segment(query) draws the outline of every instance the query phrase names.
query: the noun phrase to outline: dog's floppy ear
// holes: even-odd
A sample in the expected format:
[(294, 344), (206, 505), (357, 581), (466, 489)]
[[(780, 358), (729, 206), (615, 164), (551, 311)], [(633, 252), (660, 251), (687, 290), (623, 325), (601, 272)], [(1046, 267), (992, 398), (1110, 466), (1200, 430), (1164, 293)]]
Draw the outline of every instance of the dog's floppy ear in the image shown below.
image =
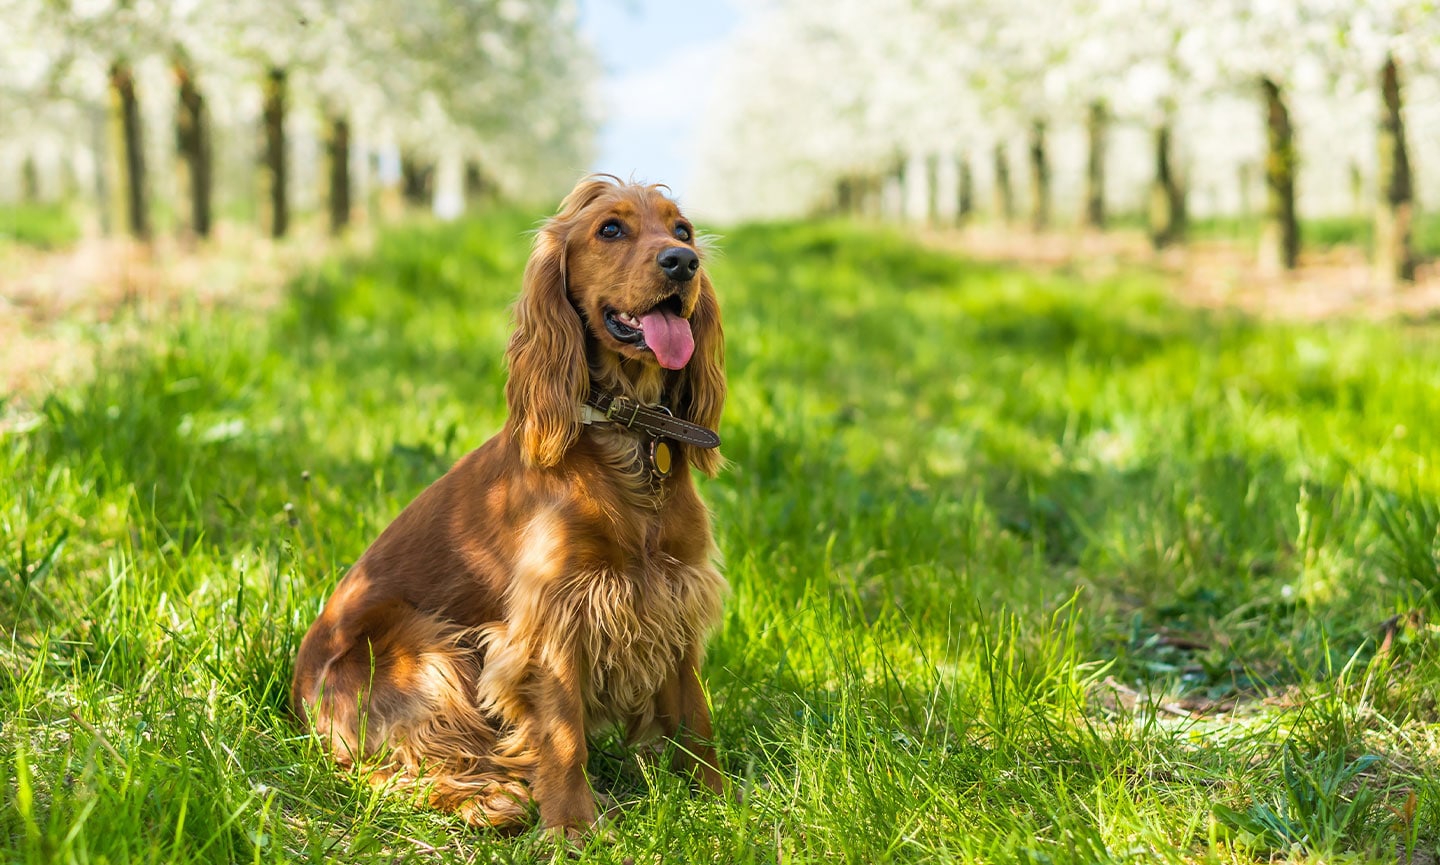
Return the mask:
[[(718, 427), (726, 395), (724, 341), (718, 299), (708, 276), (702, 271), (699, 275), (701, 291), (690, 321), (695, 343), (694, 352), (684, 371), (684, 389), (679, 408), (684, 419), (711, 429)], [(718, 449), (689, 448), (691, 463), (709, 476), (714, 477), (724, 463)]]
[(507, 403), (526, 464), (548, 468), (557, 464), (579, 435), (577, 409), (587, 394), (589, 382), (585, 357), (583, 326), (566, 293), (565, 232), (554, 220), (538, 233), (524, 275), (522, 292), (514, 310), (515, 328), (507, 348), (508, 378), (505, 389)]

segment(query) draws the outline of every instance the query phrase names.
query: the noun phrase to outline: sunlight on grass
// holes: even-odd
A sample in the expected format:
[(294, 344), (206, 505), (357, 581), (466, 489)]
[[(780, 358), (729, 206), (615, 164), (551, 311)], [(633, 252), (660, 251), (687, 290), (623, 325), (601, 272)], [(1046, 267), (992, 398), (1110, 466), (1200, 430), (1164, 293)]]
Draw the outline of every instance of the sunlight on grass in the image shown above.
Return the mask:
[[(704, 484), (733, 591), (705, 668), (734, 801), (692, 795), (681, 780), (609, 745), (596, 750), (591, 776), (622, 805), (622, 817), (578, 856), (598, 862), (1243, 861), (1347, 855), (1388, 859), (1440, 844), (1435, 639), (1440, 478), (1440, 355), (1434, 327), (1350, 323), (1282, 327), (1173, 306), (1154, 277), (1137, 271), (1099, 283), (966, 262), (862, 225), (835, 223), (737, 227), (711, 267), (724, 304), (732, 395), (721, 431), (730, 468)], [(287, 718), (286, 691), (297, 640), (344, 568), (417, 491), (500, 427), (508, 312), (525, 258), (531, 215), (502, 213), (458, 225), (394, 229), (365, 260), (332, 260), (296, 281), (279, 311), (189, 315), (138, 348), (107, 352), (93, 380), (2, 411), (0, 502), (0, 760), (10, 776), (0, 823), (14, 860), (529, 861), (550, 855), (538, 837), (494, 838), (335, 773)]]
[(0, 205), (0, 252), (4, 252), (7, 245), (14, 245), (46, 249), (62, 247), (73, 243), (81, 237), (81, 231), (70, 206), (57, 203), (40, 203), (32, 204), (6, 203)]

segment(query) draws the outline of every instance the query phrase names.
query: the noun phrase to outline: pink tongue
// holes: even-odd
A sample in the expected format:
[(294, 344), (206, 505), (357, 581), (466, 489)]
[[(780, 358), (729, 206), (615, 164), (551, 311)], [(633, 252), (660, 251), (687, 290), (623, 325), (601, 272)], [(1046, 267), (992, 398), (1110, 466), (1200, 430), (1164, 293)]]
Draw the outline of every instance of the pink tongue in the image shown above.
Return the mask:
[(668, 369), (682, 369), (686, 364), (694, 351), (694, 342), (689, 321), (667, 311), (653, 310), (640, 319), (646, 343), (655, 354), (661, 366)]

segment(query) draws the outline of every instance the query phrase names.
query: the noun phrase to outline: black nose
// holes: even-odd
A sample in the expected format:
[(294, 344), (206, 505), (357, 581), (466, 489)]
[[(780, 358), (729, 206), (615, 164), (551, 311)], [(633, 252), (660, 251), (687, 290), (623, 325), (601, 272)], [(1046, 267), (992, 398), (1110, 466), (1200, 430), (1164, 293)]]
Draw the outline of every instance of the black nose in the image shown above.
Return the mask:
[(657, 257), (656, 263), (670, 279), (679, 282), (686, 282), (692, 279), (699, 266), (698, 256), (693, 250), (683, 247), (671, 247), (663, 250)]

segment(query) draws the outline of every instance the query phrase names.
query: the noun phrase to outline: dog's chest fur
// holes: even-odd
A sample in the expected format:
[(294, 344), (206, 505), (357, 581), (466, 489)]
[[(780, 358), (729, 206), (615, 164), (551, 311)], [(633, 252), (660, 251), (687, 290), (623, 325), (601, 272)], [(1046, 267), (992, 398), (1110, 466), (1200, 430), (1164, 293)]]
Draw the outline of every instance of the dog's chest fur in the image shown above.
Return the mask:
[[(718, 621), (726, 583), (709, 561), (683, 561), (669, 553), (665, 532), (675, 526), (665, 518), (665, 508), (682, 506), (674, 497), (685, 497), (687, 505), (701, 508), (688, 485), (667, 494), (651, 477), (640, 455), (647, 443), (628, 433), (599, 429), (589, 431), (612, 470), (625, 466), (629, 471), (613, 471), (619, 496), (651, 514), (638, 522), (641, 533), (624, 545), (628, 550), (621, 567), (601, 568), (588, 578), (576, 581), (570, 605), (588, 676), (585, 685), (587, 715), (598, 722), (622, 722), (645, 716), (666, 679), (674, 673), (689, 648), (703, 645), (706, 634)], [(681, 462), (678, 471), (688, 471)]]
[[(569, 507), (539, 512), (523, 527), (507, 600), (506, 622), (490, 627), (480, 684), (481, 701), (507, 714), (504, 698), (539, 667), (578, 664), (588, 728), (616, 723), (637, 731), (651, 726), (656, 695), (718, 622), (727, 583), (705, 554), (681, 560), (666, 531), (694, 532), (696, 526), (671, 519), (672, 508), (704, 520), (704, 509), (687, 483), (660, 495), (647, 476), (615, 471), (620, 463), (632, 464), (637, 450), (633, 435), (595, 434), (599, 461), (609, 462), (613, 501), (594, 501), (594, 509), (582, 517)], [(624, 508), (630, 518), (616, 522), (606, 514), (613, 508)], [(644, 502), (642, 519), (634, 519), (637, 499)]]
[(648, 723), (656, 694), (677, 669), (689, 648), (702, 644), (706, 634), (718, 620), (725, 582), (711, 565), (687, 565), (660, 554), (641, 566), (649, 571), (643, 578), (612, 572), (597, 573), (573, 599), (574, 637), (579, 641), (582, 663), (588, 674), (584, 687), (587, 717), (596, 723)]

